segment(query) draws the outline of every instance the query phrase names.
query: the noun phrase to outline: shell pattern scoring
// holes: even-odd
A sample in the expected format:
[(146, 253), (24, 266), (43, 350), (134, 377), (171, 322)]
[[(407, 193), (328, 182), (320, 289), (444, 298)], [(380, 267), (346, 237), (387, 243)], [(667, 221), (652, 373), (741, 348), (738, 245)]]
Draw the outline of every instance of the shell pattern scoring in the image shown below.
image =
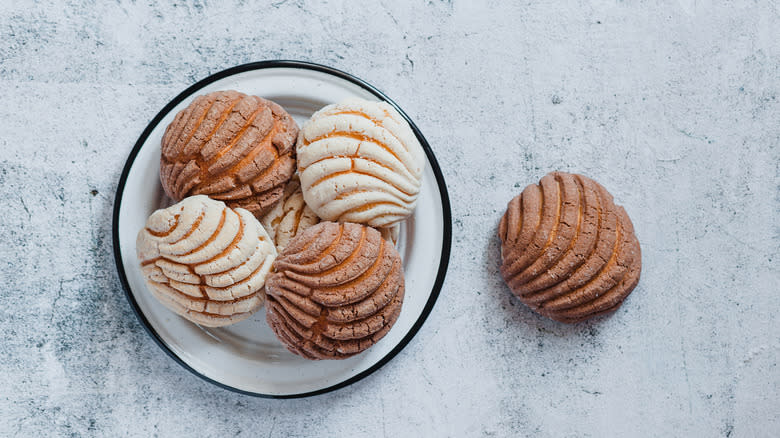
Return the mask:
[(177, 114), (163, 135), (160, 178), (167, 195), (177, 202), (190, 195), (204, 194), (214, 199), (225, 201), (229, 206), (247, 209), (259, 218), (282, 197), (284, 187), (295, 171), (296, 163), (294, 146), (299, 130), (294, 120), (281, 106), (268, 100), (234, 91), (218, 91), (196, 97), (192, 103)]
[(572, 323), (616, 310), (638, 283), (641, 269), (641, 250), (630, 220), (623, 208), (615, 205), (612, 196), (597, 182), (581, 175), (554, 172), (543, 177), (539, 184), (530, 185), (511, 201), (499, 224), (502, 264), (500, 271), (507, 285), (520, 300), (537, 312), (558, 321)]
[(137, 253), (148, 288), (160, 302), (173, 311), (191, 321), (206, 326), (225, 326), (245, 319), (262, 306), (264, 299), (262, 289), (277, 254), (272, 241), (255, 217), (245, 209), (230, 209), (222, 202), (201, 195), (187, 198), (171, 207), (155, 211), (138, 235), (136, 245)]
[(338, 104), (328, 105), (317, 112), (302, 127), (297, 144), (298, 165), (304, 198), (313, 211), (323, 220), (360, 223), (376, 227), (386, 227), (404, 219), (412, 213), (419, 194), (424, 163), (424, 151), (408, 122), (388, 103), (353, 99)]
[(400, 256), (391, 243), (382, 238), (378, 231), (369, 227), (352, 223), (321, 222), (294, 238), (274, 263), (275, 273), (271, 275), (266, 283), (267, 303), (267, 321), (281, 342), (292, 352), (309, 359), (342, 359), (360, 353), (380, 340), (391, 328), (400, 313), (404, 295), (404, 278)]

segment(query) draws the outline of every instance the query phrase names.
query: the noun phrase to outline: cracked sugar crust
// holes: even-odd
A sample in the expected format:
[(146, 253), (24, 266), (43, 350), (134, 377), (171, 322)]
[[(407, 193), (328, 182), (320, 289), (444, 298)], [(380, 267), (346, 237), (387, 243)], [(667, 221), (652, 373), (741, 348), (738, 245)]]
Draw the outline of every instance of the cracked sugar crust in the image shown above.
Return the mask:
[(557, 172), (553, 172), (543, 177), (538, 184), (528, 185), (522, 193), (510, 201), (499, 225), (502, 261), (501, 274), (510, 289), (523, 302), (537, 312), (560, 322), (574, 323), (616, 310), (638, 283), (641, 271), (641, 250), (630, 220), (624, 209), (614, 204), (612, 196), (599, 184), (586, 176)]
[(267, 307), (267, 321), (281, 342), (292, 352), (308, 359), (343, 359), (359, 353), (372, 346), (388, 332), (400, 314), (404, 293), (404, 280), (401, 259), (391, 242), (385, 240), (377, 230), (360, 224), (348, 223), (322, 222), (309, 228), (294, 238), (274, 263), (275, 272), (266, 281)]
[(178, 113), (164, 133), (162, 140), (160, 179), (167, 195), (177, 202), (190, 195), (203, 194), (226, 203), (230, 207), (242, 207), (259, 218), (268, 211), (282, 198), (285, 186), (294, 173), (296, 168), (295, 145), (299, 130), (294, 120), (282, 107), (272, 101), (234, 91), (218, 91), (196, 97), (190, 105)]
[(224, 326), (244, 320), (261, 307), (264, 301), (263, 286), (277, 254), (270, 238), (255, 217), (245, 209), (230, 209), (222, 202), (200, 195), (187, 198), (168, 208), (154, 211), (137, 237), (136, 250), (148, 289), (163, 305), (186, 319), (204, 326)]
[(425, 159), (423, 149), (406, 120), (389, 103), (352, 99), (337, 104), (329, 105), (314, 114), (302, 127), (296, 146), (302, 190), (306, 202), (321, 219), (332, 221), (361, 223), (376, 227), (388, 227), (403, 220), (411, 214), (418, 198)]

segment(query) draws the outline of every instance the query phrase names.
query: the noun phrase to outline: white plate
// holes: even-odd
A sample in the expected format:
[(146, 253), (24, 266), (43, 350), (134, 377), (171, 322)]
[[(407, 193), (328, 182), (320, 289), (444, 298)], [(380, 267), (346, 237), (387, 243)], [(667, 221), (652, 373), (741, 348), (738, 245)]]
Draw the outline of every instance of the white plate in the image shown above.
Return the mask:
[[(448, 262), (451, 239), (450, 208), (444, 181), (434, 156), (427, 142), (414, 124), (397, 105), (372, 86), (346, 73), (319, 65), (293, 61), (266, 61), (233, 67), (202, 80), (181, 93), (156, 116), (144, 131), (130, 154), (120, 179), (114, 207), (113, 228), (114, 251), (119, 275), (129, 301), (142, 324), (162, 349), (184, 367), (202, 378), (225, 388), (257, 396), (274, 397), (299, 397), (313, 395), (340, 388), (367, 376), (395, 356), (416, 333), (433, 307), (444, 279)], [(332, 361), (310, 361), (289, 353), (278, 341), (266, 323), (264, 310), (257, 312), (252, 318), (232, 326), (220, 328), (206, 328), (190, 323), (161, 306), (146, 289), (135, 253), (136, 235), (153, 211), (168, 204), (158, 179), (161, 136), (177, 112), (186, 107), (196, 95), (224, 89), (233, 89), (267, 98), (279, 103), (301, 124), (314, 112), (324, 106), (351, 97), (385, 100), (397, 108), (409, 122), (425, 150), (427, 159), (420, 196), (413, 216), (402, 225), (398, 244), (405, 268), (406, 292), (401, 314), (394, 326), (382, 340), (366, 351), (349, 359)]]

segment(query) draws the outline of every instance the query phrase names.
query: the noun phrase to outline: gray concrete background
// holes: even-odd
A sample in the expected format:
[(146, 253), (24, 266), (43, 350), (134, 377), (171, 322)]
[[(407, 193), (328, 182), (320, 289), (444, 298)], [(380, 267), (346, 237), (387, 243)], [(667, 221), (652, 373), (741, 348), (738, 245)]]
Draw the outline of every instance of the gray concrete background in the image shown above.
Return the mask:
[[(780, 242), (780, 7), (777, 1), (735, 2), (725, 7), (694, 0), (667, 2), (578, 1), (543, 4), (507, 1), (392, 2), (212, 1), (3, 2), (0, 6), (0, 298), (0, 435), (195, 436), (660, 436), (780, 436), (780, 311), (778, 253)], [(157, 347), (135, 319), (121, 291), (111, 252), (111, 210), (119, 173), (133, 144), (151, 118), (177, 93), (203, 77), (236, 64), (274, 58), (302, 59), (330, 65), (364, 78), (395, 99), (418, 124), (439, 158), (452, 198), (454, 235), (449, 274), (434, 312), (408, 347), (378, 373), (346, 389), (309, 399), (285, 401), (256, 399), (221, 390), (184, 371)], [(496, 225), (508, 199), (552, 169), (582, 172), (602, 182), (629, 211), (642, 244), (644, 265), (640, 284), (616, 315), (596, 321), (568, 327), (534, 315), (513, 297), (499, 279)]]

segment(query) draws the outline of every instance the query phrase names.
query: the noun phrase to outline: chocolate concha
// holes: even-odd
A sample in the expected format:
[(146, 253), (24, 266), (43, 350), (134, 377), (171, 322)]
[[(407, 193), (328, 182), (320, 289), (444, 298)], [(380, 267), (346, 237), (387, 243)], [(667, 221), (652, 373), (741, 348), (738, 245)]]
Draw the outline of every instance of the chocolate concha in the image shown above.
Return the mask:
[(177, 202), (190, 195), (203, 194), (217, 200), (225, 201), (229, 207), (246, 209), (259, 218), (274, 206), (282, 196), (286, 184), (296, 171), (295, 144), (299, 130), (294, 120), (282, 107), (272, 101), (234, 91), (218, 91), (196, 97), (190, 105), (178, 113), (163, 135), (160, 178), (166, 194)]
[(317, 112), (302, 126), (297, 143), (298, 164), (303, 194), (307, 203), (322, 220), (361, 223), (376, 227), (387, 227), (404, 219), (412, 213), (418, 198), (425, 159), (422, 147), (410, 126), (397, 110), (387, 103), (354, 99), (329, 105)]
[(343, 359), (362, 352), (376, 343), (390, 330), (400, 313), (404, 295), (404, 280), (401, 259), (393, 245), (383, 239), (378, 231), (369, 227), (352, 223), (322, 222), (309, 228), (294, 238), (274, 263), (275, 273), (266, 281), (267, 307), (267, 321), (281, 342), (292, 352), (308, 359)]
[(163, 305), (192, 322), (205, 326), (224, 326), (244, 320), (261, 307), (264, 301), (263, 286), (277, 254), (270, 238), (255, 217), (245, 209), (230, 209), (222, 202), (200, 195), (187, 198), (171, 207), (155, 211), (149, 218), (137, 237), (136, 250), (148, 288)]
[(561, 322), (574, 323), (616, 310), (638, 283), (641, 270), (641, 250), (630, 219), (623, 208), (614, 204), (612, 196), (599, 184), (586, 176), (557, 172), (543, 176), (539, 184), (528, 185), (520, 195), (510, 201), (499, 225), (502, 261), (501, 274), (512, 292), (524, 303), (540, 314)]

